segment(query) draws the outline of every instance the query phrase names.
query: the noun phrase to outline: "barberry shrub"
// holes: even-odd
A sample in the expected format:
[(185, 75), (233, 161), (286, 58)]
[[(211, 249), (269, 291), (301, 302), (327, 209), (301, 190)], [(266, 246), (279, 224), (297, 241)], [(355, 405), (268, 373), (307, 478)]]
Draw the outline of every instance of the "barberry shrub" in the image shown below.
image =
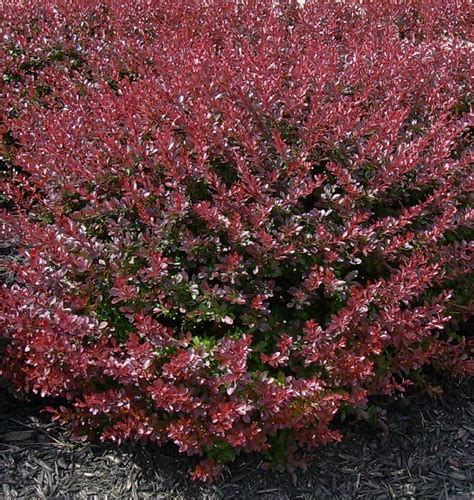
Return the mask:
[(469, 20), (472, 6), (468, 0), (320, 0), (307, 2), (258, 0), (34, 0), (4, 2), (1, 45), (2, 237), (15, 247), (14, 278), (1, 289), (0, 372), (3, 382), (18, 391), (63, 401), (49, 411), (80, 435), (118, 442), (128, 439), (176, 444), (181, 452), (202, 457), (193, 477), (211, 480), (238, 452), (261, 452), (271, 463), (293, 466), (314, 447), (341, 438), (333, 423), (335, 415), (365, 408), (368, 396), (395, 393), (422, 380), (427, 368), (465, 376), (473, 371), (468, 342), (456, 328), (473, 311), (470, 295), (472, 280), (472, 151), (469, 140), (472, 54)]

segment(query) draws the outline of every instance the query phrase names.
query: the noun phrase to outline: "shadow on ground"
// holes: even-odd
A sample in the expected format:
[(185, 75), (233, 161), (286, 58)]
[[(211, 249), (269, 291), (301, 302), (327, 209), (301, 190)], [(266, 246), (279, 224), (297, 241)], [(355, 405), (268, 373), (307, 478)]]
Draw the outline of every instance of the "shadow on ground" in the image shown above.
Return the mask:
[(0, 498), (45, 498), (49, 499), (72, 498), (89, 498), (93, 495), (110, 498), (199, 499), (373, 499), (469, 499), (474, 497), (473, 475), (474, 459), (474, 383), (465, 380), (462, 384), (449, 384), (442, 399), (432, 399), (419, 393), (409, 395), (394, 402), (382, 404), (387, 413), (388, 433), (364, 423), (345, 425), (346, 438), (342, 443), (321, 448), (311, 468), (293, 477), (265, 470), (257, 457), (242, 457), (233, 464), (225, 480), (213, 486), (197, 485), (187, 478), (191, 460), (178, 456), (172, 448), (159, 450), (153, 447), (125, 446), (120, 448), (72, 441), (68, 430), (48, 421), (41, 413), (39, 403), (19, 401), (0, 391)]

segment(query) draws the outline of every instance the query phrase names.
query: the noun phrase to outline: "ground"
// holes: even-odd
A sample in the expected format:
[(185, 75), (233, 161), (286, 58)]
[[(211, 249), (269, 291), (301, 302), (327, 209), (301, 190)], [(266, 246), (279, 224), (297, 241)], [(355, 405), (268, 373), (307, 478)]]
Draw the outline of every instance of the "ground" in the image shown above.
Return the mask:
[(447, 383), (443, 398), (433, 399), (416, 392), (392, 402), (381, 401), (381, 407), (386, 410), (388, 431), (363, 423), (342, 424), (346, 437), (342, 443), (321, 448), (311, 468), (294, 476), (274, 473), (265, 469), (257, 457), (242, 457), (233, 464), (226, 478), (218, 484), (207, 486), (194, 483), (188, 478), (189, 460), (179, 456), (173, 448), (159, 450), (150, 446), (124, 446), (120, 448), (72, 441), (68, 430), (48, 421), (39, 410), (39, 403), (18, 401), (0, 390), (0, 478), (0, 498), (84, 499), (96, 495), (112, 498), (197, 499), (260, 499), (264, 500), (285, 499), (448, 499), (452, 500), (474, 498), (474, 402), (474, 383), (465, 381), (459, 384)]

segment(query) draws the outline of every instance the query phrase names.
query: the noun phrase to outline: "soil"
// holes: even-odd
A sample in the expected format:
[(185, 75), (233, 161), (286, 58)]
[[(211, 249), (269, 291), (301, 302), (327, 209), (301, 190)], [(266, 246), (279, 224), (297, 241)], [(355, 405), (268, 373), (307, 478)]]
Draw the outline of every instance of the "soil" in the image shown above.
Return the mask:
[(363, 422), (343, 423), (342, 428), (346, 436), (343, 442), (319, 449), (315, 459), (309, 468), (294, 475), (276, 473), (266, 469), (258, 457), (244, 455), (233, 463), (222, 482), (209, 486), (190, 481), (188, 472), (194, 461), (180, 455), (171, 447), (159, 449), (151, 446), (129, 445), (119, 447), (73, 441), (68, 430), (50, 422), (41, 411), (42, 401), (21, 401), (0, 390), (0, 498), (7, 500), (15, 498), (34, 499), (139, 498), (170, 499), (272, 499), (469, 499), (474, 498), (474, 383), (466, 380), (460, 383), (447, 382), (443, 397), (434, 399), (415, 391), (395, 401), (377, 402), (386, 413), (386, 429)]

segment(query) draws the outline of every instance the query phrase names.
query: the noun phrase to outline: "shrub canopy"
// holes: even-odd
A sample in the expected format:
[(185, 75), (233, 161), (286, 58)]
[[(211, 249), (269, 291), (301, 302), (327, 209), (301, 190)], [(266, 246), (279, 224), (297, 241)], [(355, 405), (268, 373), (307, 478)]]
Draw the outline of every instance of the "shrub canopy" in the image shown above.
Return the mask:
[(462, 375), (473, 372), (466, 340), (456, 333), (456, 325), (472, 312), (469, 293), (472, 280), (472, 152), (469, 141), (472, 44), (468, 39), (471, 4), (466, 0), (339, 0), (307, 1), (303, 9), (296, 1), (242, 0), (34, 0), (4, 2), (0, 45), (1, 79), (2, 232), (16, 250), (12, 281), (1, 288), (0, 373), (4, 381), (22, 392), (63, 399), (63, 406), (50, 409), (56, 417), (72, 423), (76, 433), (118, 442), (130, 438), (159, 443), (174, 442), (183, 453), (202, 456), (194, 477), (210, 479), (240, 451), (259, 451), (272, 462), (294, 466), (300, 453), (341, 437), (331, 426), (335, 415), (364, 407), (370, 395), (393, 393), (422, 380), (425, 366)]

